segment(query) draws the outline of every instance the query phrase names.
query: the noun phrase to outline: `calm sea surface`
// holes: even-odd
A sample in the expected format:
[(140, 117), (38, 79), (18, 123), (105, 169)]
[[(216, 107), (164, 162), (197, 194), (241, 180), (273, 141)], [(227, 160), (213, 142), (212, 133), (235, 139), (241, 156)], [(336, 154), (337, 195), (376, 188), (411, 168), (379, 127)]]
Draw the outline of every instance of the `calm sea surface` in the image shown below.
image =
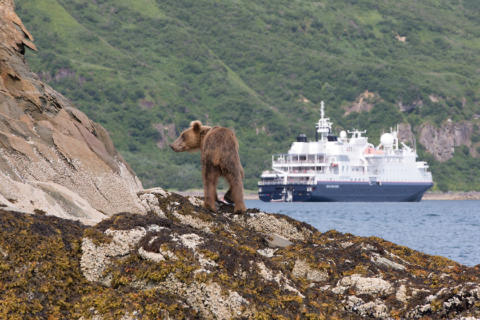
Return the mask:
[(469, 266), (480, 264), (480, 201), (422, 201), (418, 203), (310, 203), (285, 203), (281, 202), (267, 203), (257, 200), (247, 200), (246, 205), (250, 208), (258, 208), (264, 212), (281, 213), (287, 215), (295, 219), (309, 223), (322, 232), (333, 229), (345, 233), (350, 233), (360, 236), (377, 236), (389, 241), (432, 255), (441, 255)]

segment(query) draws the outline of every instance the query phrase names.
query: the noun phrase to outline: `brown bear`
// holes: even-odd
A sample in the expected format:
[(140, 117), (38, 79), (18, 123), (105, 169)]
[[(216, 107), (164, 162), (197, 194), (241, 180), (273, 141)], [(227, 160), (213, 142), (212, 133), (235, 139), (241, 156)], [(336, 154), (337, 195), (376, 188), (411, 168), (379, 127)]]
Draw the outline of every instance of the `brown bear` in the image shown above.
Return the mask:
[(214, 211), (216, 210), (215, 203), (218, 199), (216, 188), (219, 176), (223, 176), (226, 179), (230, 187), (224, 197), (226, 201), (234, 203), (234, 212), (238, 213), (246, 211), (243, 195), (243, 184), (244, 172), (240, 160), (238, 149), (238, 142), (233, 131), (227, 128), (215, 126), (216, 127), (205, 126), (198, 120), (192, 121), (189, 128), (183, 131), (180, 135), (170, 146), (175, 152), (192, 151), (201, 151), (202, 174), (204, 189), (204, 204), (206, 208)]

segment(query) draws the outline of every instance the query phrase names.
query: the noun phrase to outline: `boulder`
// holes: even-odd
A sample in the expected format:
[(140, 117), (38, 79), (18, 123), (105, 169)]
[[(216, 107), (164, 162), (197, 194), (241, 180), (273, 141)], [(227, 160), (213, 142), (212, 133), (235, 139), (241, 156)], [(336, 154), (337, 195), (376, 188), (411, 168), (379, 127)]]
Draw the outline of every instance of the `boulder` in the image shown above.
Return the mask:
[(18, 210), (32, 212), (39, 210), (65, 218), (79, 219), (86, 223), (95, 223), (104, 217), (123, 211), (144, 213), (145, 209), (136, 195), (142, 188), (141, 183), (129, 166), (117, 152), (106, 130), (77, 109), (63, 96), (41, 81), (26, 65), (24, 55), (26, 48), (36, 50), (32, 36), (15, 13), (13, 0), (0, 0), (0, 86), (0, 204)]

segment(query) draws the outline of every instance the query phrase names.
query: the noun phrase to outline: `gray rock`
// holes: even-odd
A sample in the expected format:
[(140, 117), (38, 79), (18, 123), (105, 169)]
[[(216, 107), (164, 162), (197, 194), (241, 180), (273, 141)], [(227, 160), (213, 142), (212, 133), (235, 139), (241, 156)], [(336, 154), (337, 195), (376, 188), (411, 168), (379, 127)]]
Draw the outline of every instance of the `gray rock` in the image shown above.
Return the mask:
[[(36, 49), (32, 37), (14, 11), (13, 0), (3, 0), (0, 9), (0, 83), (0, 202), (22, 211), (32, 212), (36, 209), (65, 218), (70, 218), (93, 223), (106, 216), (125, 211), (136, 213), (146, 213), (135, 193), (142, 189), (142, 185), (129, 166), (116, 151), (108, 134), (104, 128), (90, 120), (86, 115), (74, 108), (66, 98), (41, 81), (26, 65), (23, 54), (26, 47)], [(58, 186), (69, 189), (68, 192)]]
[(381, 294), (389, 294), (393, 293), (394, 289), (392, 285), (387, 281), (380, 278), (364, 277), (360, 275), (355, 274), (343, 278), (337, 283), (337, 287), (333, 291), (338, 294), (345, 292), (347, 289), (351, 288), (355, 290), (357, 294), (368, 294), (372, 295)]
[(405, 270), (405, 266), (402, 265), (386, 258), (381, 256), (378, 254), (374, 253), (373, 255), (372, 253), (371, 261), (376, 264), (382, 266), (389, 268), (391, 268), (397, 270)]
[(109, 229), (105, 231), (106, 235), (112, 236), (112, 242), (103, 244), (97, 246), (91, 239), (85, 237), (82, 241), (82, 256), (80, 262), (81, 269), (86, 279), (90, 281), (100, 281), (106, 285), (110, 284), (109, 279), (103, 278), (103, 273), (105, 269), (111, 262), (111, 258), (127, 255), (133, 247), (146, 235), (146, 230), (140, 227), (130, 230), (111, 230)]
[[(439, 127), (437, 127), (429, 123), (422, 124), (418, 130), (419, 132), (419, 142), (439, 161), (443, 162), (448, 160), (453, 157), (455, 147), (464, 145), (472, 149), (471, 137), (473, 132), (473, 123), (466, 121), (455, 123), (449, 119)], [(473, 155), (474, 150), (471, 150)]]
[(317, 282), (322, 282), (328, 280), (328, 273), (311, 267), (309, 265), (306, 261), (301, 259), (297, 259), (295, 262), (294, 269), (293, 267), (292, 274), (293, 276), (299, 278), (304, 278), (310, 281)]

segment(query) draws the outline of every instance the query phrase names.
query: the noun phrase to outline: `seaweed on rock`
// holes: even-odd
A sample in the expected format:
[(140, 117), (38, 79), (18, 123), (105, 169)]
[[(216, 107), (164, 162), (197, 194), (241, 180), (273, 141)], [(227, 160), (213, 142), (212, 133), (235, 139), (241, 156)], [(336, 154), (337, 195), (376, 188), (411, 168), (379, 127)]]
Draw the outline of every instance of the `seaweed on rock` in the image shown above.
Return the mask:
[(12, 318), (45, 318), (52, 315), (57, 318), (146, 319), (169, 318), (204, 319), (326, 319), (371, 318), (387, 319), (452, 318), (465, 316), (480, 317), (480, 271), (478, 267), (470, 268), (441, 257), (427, 255), (375, 237), (364, 238), (332, 231), (321, 233), (310, 226), (282, 215), (249, 210), (243, 215), (234, 215), (230, 206), (222, 205), (217, 213), (203, 209), (199, 198), (186, 198), (169, 192), (153, 193), (157, 206), (147, 215), (120, 213), (91, 227), (85, 227), (79, 223), (43, 215), (31, 215), (1, 211), (0, 266), (1, 274), (0, 289), (0, 316)]

